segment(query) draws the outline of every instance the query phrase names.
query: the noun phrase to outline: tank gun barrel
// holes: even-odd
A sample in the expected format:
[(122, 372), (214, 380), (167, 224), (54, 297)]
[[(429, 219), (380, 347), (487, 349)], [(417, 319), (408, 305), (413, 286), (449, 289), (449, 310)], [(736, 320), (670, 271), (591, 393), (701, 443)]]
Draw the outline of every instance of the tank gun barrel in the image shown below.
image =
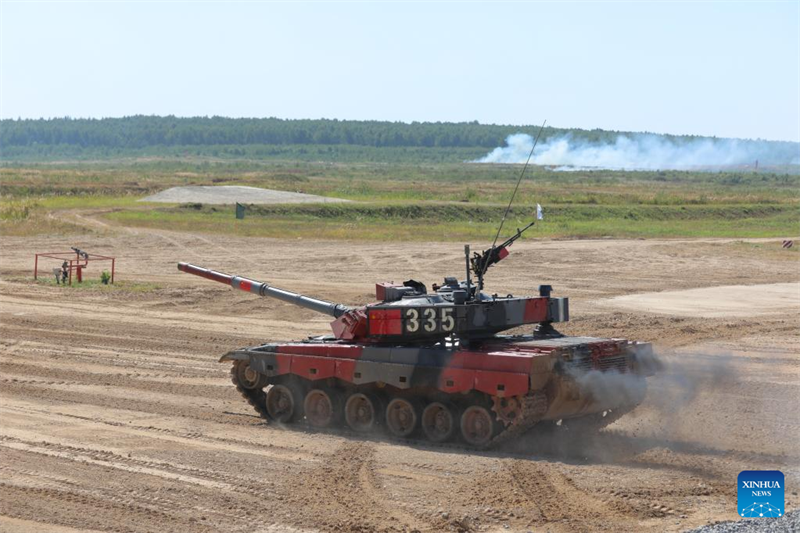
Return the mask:
[(272, 297), (283, 301), (337, 318), (351, 309), (344, 305), (313, 298), (286, 290), (273, 287), (266, 283), (238, 276), (234, 276), (186, 263), (180, 262), (177, 266), (180, 271), (225, 284), (237, 289), (257, 294), (264, 297)]

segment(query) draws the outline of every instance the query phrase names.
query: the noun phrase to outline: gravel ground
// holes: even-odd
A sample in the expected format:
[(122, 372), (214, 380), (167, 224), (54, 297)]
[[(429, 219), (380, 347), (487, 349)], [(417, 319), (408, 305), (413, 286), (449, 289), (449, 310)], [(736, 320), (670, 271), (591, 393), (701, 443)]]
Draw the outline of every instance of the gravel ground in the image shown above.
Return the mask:
[(347, 202), (349, 200), (299, 193), (243, 186), (187, 186), (168, 189), (142, 199), (141, 201), (173, 203), (233, 204), (237, 202), (247, 204), (313, 203)]
[(800, 510), (794, 510), (786, 513), (783, 517), (775, 519), (753, 519), (724, 522), (702, 527), (685, 532), (686, 533), (748, 533), (752, 532), (765, 533), (779, 533), (800, 532)]

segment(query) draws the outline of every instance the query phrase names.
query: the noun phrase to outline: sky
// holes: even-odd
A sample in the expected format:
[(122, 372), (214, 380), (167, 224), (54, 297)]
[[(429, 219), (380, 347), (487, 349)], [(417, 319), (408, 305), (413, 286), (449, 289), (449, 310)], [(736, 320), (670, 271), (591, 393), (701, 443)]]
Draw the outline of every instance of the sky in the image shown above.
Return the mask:
[(0, 118), (115, 117), (138, 114), (152, 115), (311, 118), (404, 121), (473, 121), (501, 124), (539, 124), (546, 119), (551, 126), (800, 141), (800, 2), (484, 2), (349, 2), (12, 2), (0, 1)]

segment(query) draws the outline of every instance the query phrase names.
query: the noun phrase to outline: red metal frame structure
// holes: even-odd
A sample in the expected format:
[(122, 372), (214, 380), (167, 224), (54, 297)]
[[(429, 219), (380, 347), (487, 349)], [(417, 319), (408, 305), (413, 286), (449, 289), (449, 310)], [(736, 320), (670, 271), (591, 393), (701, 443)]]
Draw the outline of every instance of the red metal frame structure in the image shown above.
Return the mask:
[(68, 252), (57, 252), (39, 253), (35, 254), (34, 279), (38, 279), (38, 266), (40, 257), (44, 258), (55, 259), (61, 262), (68, 261), (69, 283), (71, 286), (72, 280), (72, 273), (74, 269), (77, 274), (78, 282), (82, 282), (82, 269), (88, 266), (89, 262), (94, 261), (111, 261), (111, 276), (110, 283), (114, 284), (115, 268), (115, 257), (106, 256), (95, 254), (86, 254), (84, 258), (75, 250)]

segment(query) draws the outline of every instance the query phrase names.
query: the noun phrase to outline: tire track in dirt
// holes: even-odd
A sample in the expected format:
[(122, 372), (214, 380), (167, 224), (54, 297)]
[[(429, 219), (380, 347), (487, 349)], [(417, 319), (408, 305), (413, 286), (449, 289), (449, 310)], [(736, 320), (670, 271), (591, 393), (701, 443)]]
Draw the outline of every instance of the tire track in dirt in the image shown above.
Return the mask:
[[(83, 343), (79, 346), (71, 346), (65, 349), (65, 345), (57, 342), (58, 336), (54, 339), (44, 335), (39, 336), (34, 334), (18, 341), (8, 353), (14, 355), (13, 360), (25, 364), (36, 364), (45, 365), (51, 361), (63, 364), (74, 364), (87, 363), (93, 365), (107, 365), (124, 368), (128, 370), (139, 368), (164, 372), (172, 371), (175, 375), (209, 376), (209, 369), (220, 370), (219, 375), (228, 374), (225, 365), (219, 365), (217, 354), (207, 349), (198, 350), (198, 354), (191, 354), (191, 345), (187, 342), (184, 348), (188, 352), (175, 352), (174, 348), (160, 351), (136, 347), (136, 342), (128, 339), (124, 342), (119, 342), (115, 339), (107, 339), (111, 347), (101, 344)], [(7, 332), (12, 328), (3, 328)], [(51, 342), (40, 342), (47, 339)], [(225, 351), (221, 349), (217, 353)]]
[(78, 492), (54, 489), (18, 486), (8, 482), (0, 481), (1, 500), (14, 502), (13, 506), (1, 505), (0, 514), (10, 517), (83, 528), (84, 525), (94, 529), (107, 530), (109, 524), (115, 524), (115, 531), (134, 533), (144, 531), (214, 531), (213, 527), (203, 526), (191, 520), (176, 518), (172, 513), (156, 510), (144, 505), (117, 503), (97, 495), (89, 495)]
[[(0, 483), (0, 501), (15, 501), (14, 507), (3, 508), (0, 513), (10, 516), (72, 526), (79, 524), (89, 527), (107, 530), (139, 532), (160, 531), (214, 531), (218, 527), (205, 522), (206, 518), (229, 522), (248, 511), (246, 507), (262, 500), (239, 492), (240, 502), (230, 502), (225, 493), (208, 484), (186, 483), (187, 479), (166, 475), (142, 475), (141, 467), (137, 465), (127, 467), (110, 461), (111, 457), (100, 455), (98, 460), (85, 455), (91, 452), (61, 447), (43, 452), (38, 449), (25, 450), (8, 446), (8, 442), (4, 442), (4, 481)], [(39, 471), (57, 466), (63, 472), (82, 483), (66, 483), (54, 476), (40, 476)], [(182, 505), (180, 495), (188, 492), (195, 497)]]
[[(260, 475), (247, 475), (235, 474), (210, 468), (203, 468), (182, 464), (174, 460), (166, 461), (144, 456), (132, 457), (130, 453), (125, 454), (103, 449), (92, 448), (38, 440), (36, 434), (28, 434), (29, 440), (4, 436), (0, 436), (0, 446), (6, 449), (19, 451), (77, 462), (83, 465), (91, 465), (118, 470), (128, 473), (151, 476), (181, 483), (195, 485), (206, 488), (249, 495), (261, 499), (275, 497), (274, 483), (264, 482)], [(29, 475), (33, 479), (52, 480), (63, 484), (65, 479), (54, 476), (42, 475), (34, 471), (17, 470), (17, 473)], [(297, 460), (285, 456), (284, 460)], [(234, 447), (227, 450), (236, 453)]]
[[(258, 455), (255, 448), (222, 446), (219, 442), (207, 448), (214, 461), (184, 464), (172, 457), (159, 459), (146, 455), (152, 445), (132, 454), (100, 447), (66, 443), (59, 436), (43, 440), (36, 430), (28, 432), (14, 431), (15, 437), (0, 438), (0, 470), (6, 483), (0, 486), (0, 500), (7, 501), (25, 500), (6, 515), (26, 519), (41, 520), (48, 523), (75, 525), (72, 519), (73, 511), (89, 506), (102, 517), (102, 524), (93, 524), (91, 519), (80, 522), (86, 527), (108, 527), (113, 523), (116, 531), (219, 531), (222, 523), (226, 524), (225, 531), (249, 531), (253, 515), (260, 516), (259, 523), (268, 527), (270, 515), (267, 502), (275, 498), (274, 484), (262, 465), (271, 465), (270, 469), (297, 461), (296, 453), (289, 450), (283, 461), (258, 461), (262, 468), (252, 469), (249, 474), (242, 474)], [(194, 454), (187, 456), (195, 461), (201, 452), (194, 443)], [(39, 504), (47, 507), (37, 514), (25, 511), (35, 509)], [(107, 513), (116, 514), (117, 510), (125, 517), (121, 522)], [(241, 462), (230, 460), (231, 455), (250, 458)], [(42, 471), (59, 471), (65, 475), (42, 475)], [(32, 428), (39, 427), (39, 420), (31, 420)], [(224, 460), (219, 459), (221, 450), (225, 450)], [(131, 439), (123, 438), (111, 442), (125, 442)], [(104, 433), (93, 431), (98, 436)]]
[[(116, 456), (110, 452), (105, 452), (83, 448), (50, 444), (39, 445), (8, 437), (0, 437), (0, 447), (79, 462), (85, 464), (101, 466), (125, 471), (133, 473), (156, 476), (171, 480), (200, 485), (209, 488), (224, 490), (232, 490), (235, 486), (220, 481), (205, 479), (184, 473), (176, 473), (174, 471), (189, 470), (173, 464), (163, 469), (157, 467), (157, 463), (150, 461), (141, 461)], [(197, 473), (196, 469), (191, 472)]]
[[(110, 432), (119, 438), (134, 437), (166, 441), (181, 444), (187, 447), (264, 457), (275, 461), (318, 461), (318, 455), (308, 451), (301, 451), (294, 447), (278, 445), (258, 440), (259, 435), (254, 433), (249, 441), (246, 434), (220, 435), (229, 424), (216, 429), (208, 426), (208, 421), (202, 429), (189, 425), (186, 430), (176, 429), (173, 419), (154, 420), (150, 418), (141, 424), (131, 421), (125, 423), (125, 412), (120, 412), (120, 416), (111, 420), (105, 420), (93, 413), (89, 416), (61, 412), (56, 409), (40, 409), (24, 404), (3, 405), (0, 409), (9, 418), (14, 416), (23, 417), (29, 426), (34, 427), (39, 423), (70, 425), (80, 424), (85, 430), (99, 433), (101, 431)], [(26, 435), (32, 439), (36, 432), (15, 428), (13, 429), (0, 429), (0, 435)], [(41, 435), (37, 441), (48, 442)]]
[[(629, 491), (601, 486), (581, 487), (573, 477), (577, 473), (580, 477), (580, 467), (567, 467), (558, 464), (526, 460), (504, 460), (499, 470), (484, 472), (468, 484), (458, 487), (455, 491), (464, 497), (471, 506), (482, 509), (484, 516), (511, 524), (514, 528), (535, 529), (546, 526), (559, 531), (635, 531), (640, 529), (641, 521), (656, 518), (676, 517), (689, 512), (671, 503), (680, 497), (667, 498), (668, 494), (657, 491), (642, 493), (633, 488)], [(685, 492), (680, 494), (681, 498), (687, 496)]]
[(348, 442), (336, 449), (317, 466), (292, 479), (279, 490), (291, 506), (298, 510), (294, 523), (298, 527), (318, 527), (325, 530), (363, 533), (386, 532), (436, 531), (438, 526), (424, 520), (396, 504), (388, 505), (376, 473), (374, 444), (361, 442)]
[[(3, 376), (0, 383), (27, 383), (57, 385), (78, 385), (87, 386), (96, 385), (117, 387), (123, 390), (135, 390), (152, 391), (157, 393), (177, 395), (182, 397), (193, 396), (213, 398), (219, 396), (224, 385), (219, 383), (211, 385), (197, 383), (193, 384), (175, 383), (168, 378), (162, 379), (147, 379), (139, 375), (116, 375), (112, 373), (84, 372), (60, 369), (56, 370), (38, 365), (27, 365), (0, 363), (0, 370)], [(35, 372), (27, 373), (28, 368)], [(31, 375), (36, 378), (27, 378)]]
[(41, 533), (46, 530), (49, 533), (105, 533), (98, 530), (82, 527), (78, 529), (52, 523), (44, 523), (36, 521), (14, 518), (0, 514), (0, 531), (5, 531), (19, 533)]
[[(181, 513), (182, 509), (166, 491), (129, 489), (134, 479), (184, 486), (179, 480), (159, 477), (144, 478), (130, 470), (116, 468), (89, 460), (69, 460), (66, 464), (56, 449), (45, 454), (9, 447), (4, 441), (3, 462), (4, 479), (0, 484), (0, 502), (14, 502), (14, 505), (3, 505), (0, 514), (19, 518), (71, 526), (88, 527), (107, 530), (113, 526), (115, 531), (201, 531), (210, 529), (200, 524), (194, 528), (195, 517)], [(66, 472), (70, 478), (81, 482), (64, 481), (64, 476), (41, 475), (41, 471), (51, 471), (57, 465), (60, 472)], [(206, 487), (196, 486), (201, 493), (214, 494), (213, 490)], [(148, 486), (153, 490), (160, 485), (153, 483)]]
[(224, 367), (220, 367), (221, 372), (217, 375), (210, 376), (206, 369), (191, 369), (179, 366), (158, 368), (159, 371), (132, 370), (130, 363), (121, 365), (116, 357), (111, 361), (99, 361), (95, 359), (80, 366), (85, 371), (77, 371), (73, 353), (70, 361), (65, 361), (61, 358), (48, 353), (38, 357), (26, 357), (24, 353), (11, 360), (0, 361), (0, 370), (10, 381), (12, 374), (20, 377), (35, 376), (47, 377), (53, 379), (70, 377), (77, 381), (89, 382), (98, 381), (140, 381), (141, 383), (191, 385), (207, 392), (218, 391), (220, 387), (227, 386), (221, 383), (219, 377), (224, 375)]
[(55, 405), (71, 404), (128, 411), (139, 416), (143, 413), (195, 420), (204, 420), (238, 426), (248, 426), (263, 425), (263, 421), (255, 415), (239, 416), (239, 413), (226, 414), (224, 406), (218, 398), (206, 400), (201, 398), (190, 398), (175, 396), (174, 400), (179, 400), (181, 405), (175, 402), (169, 402), (170, 398), (162, 395), (162, 399), (137, 399), (135, 395), (130, 395), (111, 385), (100, 391), (98, 387), (86, 387), (81, 391), (72, 390), (69, 385), (57, 385), (53, 383), (20, 383), (8, 382), (3, 386), (2, 395), (8, 398), (23, 398), (36, 397), (40, 401)]
[[(206, 316), (176, 311), (166, 311), (150, 312), (145, 315), (133, 312), (129, 309), (123, 309), (106, 306), (99, 312), (97, 303), (82, 303), (71, 301), (46, 302), (38, 301), (35, 305), (37, 314), (50, 314), (56, 316), (69, 317), (69, 321), (95, 321), (111, 323), (118, 326), (130, 323), (139, 326), (148, 326), (158, 328), (178, 328), (186, 330), (196, 330), (205, 332), (214, 331), (225, 333), (230, 325), (216, 317)], [(261, 320), (255, 318), (243, 317), (236, 321), (238, 327), (248, 326), (253, 332), (263, 330), (268, 325), (281, 322), (284, 327), (300, 329), (300, 325), (290, 324), (285, 321)], [(0, 304), (5, 308), (13, 307), (32, 311), (31, 304), (27, 299), (13, 296), (1, 295)]]

